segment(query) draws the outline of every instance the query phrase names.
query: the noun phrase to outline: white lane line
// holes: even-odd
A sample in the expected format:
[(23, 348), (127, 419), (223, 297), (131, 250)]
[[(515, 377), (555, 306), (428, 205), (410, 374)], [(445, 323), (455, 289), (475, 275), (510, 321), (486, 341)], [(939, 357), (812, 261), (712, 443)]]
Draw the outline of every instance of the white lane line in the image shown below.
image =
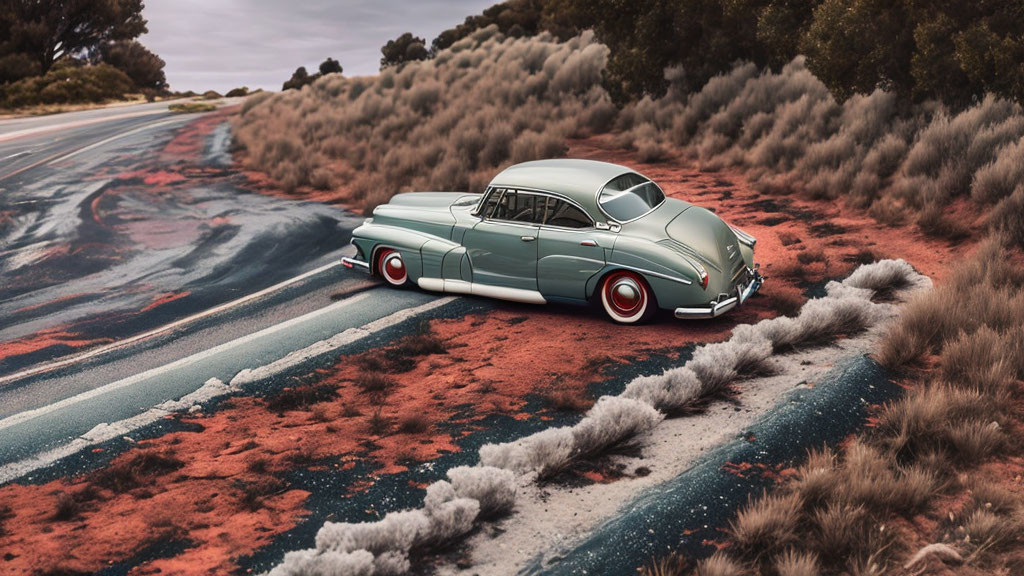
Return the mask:
[(159, 114), (165, 114), (169, 112), (168, 107), (155, 109), (133, 112), (97, 118), (67, 122), (60, 124), (49, 125), (30, 128), (0, 134), (0, 142), (17, 139), (22, 137), (68, 129), (82, 127), (106, 122)]
[(120, 139), (170, 124), (179, 123), (184, 123), (190, 119), (182, 117), (177, 117), (149, 124), (130, 130), (116, 134), (112, 136), (47, 161), (48, 166), (66, 160), (67, 160), (85, 152), (89, 151)]
[[(330, 338), (289, 354), (283, 358), (259, 368), (243, 370), (227, 386), (215, 379), (208, 381), (196, 392), (191, 393), (178, 402), (164, 402), (137, 415), (114, 423), (102, 423), (68, 443), (22, 460), (0, 466), (0, 485), (4, 484), (51, 465), (64, 458), (101, 443), (122, 436), (157, 421), (178, 408), (184, 408), (195, 403), (185, 400), (191, 396), (199, 398), (204, 402), (238, 390), (240, 383), (252, 382), (278, 373), (314, 356), (327, 353), (454, 301), (457, 297), (443, 297), (415, 307), (401, 310), (357, 328), (350, 328)], [(184, 363), (187, 358), (135, 377), (113, 383), (97, 390), (101, 394), (137, 383), (148, 374), (170, 370)], [(351, 304), (370, 296), (369, 292), (357, 296), (285, 323), (292, 324), (337, 308), (344, 304)], [(248, 340), (277, 331), (281, 327), (272, 327), (260, 332), (196, 355), (189, 358), (196, 360), (232, 344)], [(15, 415), (0, 422), (0, 430), (52, 411), (51, 406), (33, 411), (31, 417), (7, 424), (23, 415)], [(53, 405), (63, 408), (97, 395), (91, 391)]]
[(156, 368), (87, 391), (46, 406), (12, 415), (0, 421), (0, 431), (36, 418), (56, 412), (102, 395), (132, 386), (142, 381), (200, 361), (223, 352), (246, 344), (252, 341), (275, 333), (323, 315), (332, 313), (340, 308), (356, 304), (369, 297), (371, 293), (365, 292), (354, 297), (334, 303), (328, 306), (250, 334)]
[(19, 152), (15, 153), (0, 159), (0, 161), (8, 160), (12, 159), (31, 154), (34, 151), (30, 150), (26, 150)]
[(102, 346), (77, 355), (71, 356), (0, 378), (0, 387), (11, 382), (68, 366), (112, 351), (135, 343), (148, 338), (180, 327), (190, 323), (231, 309), (267, 295), (339, 266), (340, 262), (336, 261), (309, 271), (254, 293), (178, 320), (137, 335)]

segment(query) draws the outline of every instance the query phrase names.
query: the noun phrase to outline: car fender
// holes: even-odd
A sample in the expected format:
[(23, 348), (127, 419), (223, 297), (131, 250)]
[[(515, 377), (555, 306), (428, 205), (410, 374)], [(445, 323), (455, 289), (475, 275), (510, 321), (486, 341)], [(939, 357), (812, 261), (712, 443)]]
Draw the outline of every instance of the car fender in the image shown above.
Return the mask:
[(402, 256), (412, 282), (424, 274), (421, 255), (421, 248), (430, 241), (437, 238), (430, 235), (392, 226), (378, 224), (368, 221), (353, 231), (352, 241), (357, 247), (361, 255), (365, 257), (372, 267), (376, 264), (372, 261), (378, 248), (384, 247), (391, 248), (398, 251)]

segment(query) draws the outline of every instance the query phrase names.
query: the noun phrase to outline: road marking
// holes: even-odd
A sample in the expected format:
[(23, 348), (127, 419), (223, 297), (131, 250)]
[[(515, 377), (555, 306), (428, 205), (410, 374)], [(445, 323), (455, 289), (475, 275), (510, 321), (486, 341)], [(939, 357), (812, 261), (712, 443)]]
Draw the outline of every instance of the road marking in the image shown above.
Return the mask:
[(0, 182), (42, 165), (51, 165), (55, 163), (69, 159), (82, 153), (125, 137), (158, 127), (177, 122), (183, 122), (186, 118), (173, 118), (166, 120), (145, 125), (115, 135), (102, 140), (68, 152), (63, 152), (50, 156), (1, 176), (0, 175)]
[(165, 332), (170, 331), (198, 320), (206, 318), (260, 298), (267, 295), (339, 266), (341, 262), (332, 262), (241, 298), (231, 301), (128, 338), (121, 340), (75, 355), (42, 365), (30, 368), (8, 376), (0, 377), (0, 388), (12, 382), (61, 368), (111, 352)]
[(22, 151), (5, 157), (0, 160), (0, 161), (14, 159), (23, 156), (32, 154), (33, 150)]
[[(279, 373), (317, 355), (324, 354), (366, 338), (402, 322), (455, 301), (457, 297), (445, 297), (411, 308), (403, 309), (359, 327), (348, 329), (332, 337), (291, 353), (280, 359), (260, 367), (241, 371), (231, 381), (230, 387), (219, 384), (217, 392), (204, 394), (206, 401), (237, 390), (239, 385), (253, 382)], [(354, 297), (233, 341), (180, 360), (75, 396), (45, 407), (17, 414), (0, 421), (0, 430), (9, 428), (110, 392), (130, 387), (148, 378), (209, 357), (257, 338), (273, 334), (285, 328), (348, 305), (357, 303), (369, 297), (371, 293), (365, 292)], [(47, 467), (88, 447), (119, 437), (150, 424), (172, 412), (160, 407), (171, 405), (166, 401), (135, 416), (113, 423), (102, 423), (67, 443), (28, 458), (0, 466), (0, 486), (39, 469)]]
[(164, 114), (169, 113), (169, 109), (166, 107), (150, 110), (140, 111), (84, 120), (73, 121), (55, 125), (50, 125), (24, 129), (10, 132), (4, 134), (0, 134), (0, 142), (11, 140), (34, 135), (75, 128), (83, 127), (106, 122), (133, 118), (151, 115)]

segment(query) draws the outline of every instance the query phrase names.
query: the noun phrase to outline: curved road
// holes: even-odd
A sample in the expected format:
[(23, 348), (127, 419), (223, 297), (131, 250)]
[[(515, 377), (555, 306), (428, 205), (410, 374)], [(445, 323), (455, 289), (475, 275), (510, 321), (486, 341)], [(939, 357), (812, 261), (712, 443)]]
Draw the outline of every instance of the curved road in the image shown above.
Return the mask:
[(210, 377), (228, 381), (241, 369), (266, 364), (325, 338), (432, 300), (427, 294), (376, 290), (370, 279), (336, 265), (360, 219), (334, 207), (253, 193), (242, 175), (232, 168), (228, 151), (228, 115), (172, 115), (164, 103), (103, 109), (44, 117), (0, 121), (0, 466), (17, 462), (73, 440), (98, 425), (127, 418), (198, 389)]

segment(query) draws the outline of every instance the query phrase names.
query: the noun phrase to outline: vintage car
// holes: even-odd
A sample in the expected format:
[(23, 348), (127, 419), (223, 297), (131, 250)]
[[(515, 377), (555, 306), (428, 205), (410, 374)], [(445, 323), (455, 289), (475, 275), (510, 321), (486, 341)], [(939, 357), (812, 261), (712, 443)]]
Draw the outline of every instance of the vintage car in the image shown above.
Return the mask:
[(627, 167), (588, 160), (563, 159), (528, 162), (512, 166), (497, 175), (482, 194), (428, 192), (399, 194), (373, 211), (373, 215), (352, 233), (357, 255), (343, 259), (343, 265), (378, 275), (394, 287), (412, 283), (430, 291), (476, 295), (529, 303), (599, 303), (614, 322), (635, 323), (650, 317), (658, 308), (672, 310), (677, 318), (714, 318), (741, 304), (761, 287), (763, 280), (754, 261), (755, 238), (721, 220), (710, 211), (680, 200), (668, 198), (657, 184)]

